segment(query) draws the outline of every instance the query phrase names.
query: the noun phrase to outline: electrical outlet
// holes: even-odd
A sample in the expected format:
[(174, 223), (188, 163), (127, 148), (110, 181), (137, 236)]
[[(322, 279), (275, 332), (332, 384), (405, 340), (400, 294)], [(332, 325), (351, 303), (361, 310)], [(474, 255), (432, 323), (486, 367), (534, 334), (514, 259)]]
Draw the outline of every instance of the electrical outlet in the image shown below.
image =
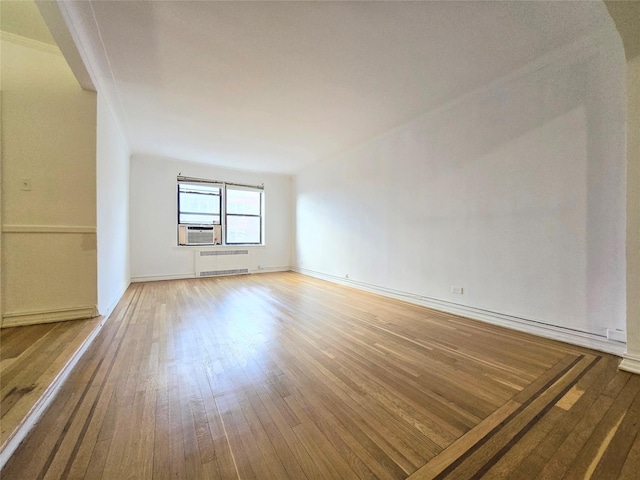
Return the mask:
[(345, 274), (345, 278), (348, 279), (349, 279), (349, 274)]
[(463, 287), (459, 286), (453, 286), (452, 284), (451, 289), (451, 293), (458, 294), (463, 294)]

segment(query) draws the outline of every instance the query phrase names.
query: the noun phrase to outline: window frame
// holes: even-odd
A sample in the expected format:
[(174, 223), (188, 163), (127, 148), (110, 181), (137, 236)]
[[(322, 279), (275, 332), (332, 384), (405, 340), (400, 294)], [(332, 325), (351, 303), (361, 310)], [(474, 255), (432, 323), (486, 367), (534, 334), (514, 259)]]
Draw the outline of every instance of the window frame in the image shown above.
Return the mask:
[[(265, 246), (265, 234), (264, 185), (247, 185), (221, 181), (187, 177), (183, 177), (179, 175), (177, 178), (177, 246), (182, 247), (196, 246), (203, 247), (211, 247), (240, 246), (244, 245), (251, 246)], [(211, 193), (201, 193), (205, 195), (219, 196), (219, 209), (220, 213), (184, 212), (180, 212), (180, 203), (181, 185), (196, 185), (200, 184), (219, 188), (219, 194)], [(228, 231), (227, 226), (228, 222), (227, 217), (248, 217), (259, 218), (260, 226), (260, 237), (258, 242), (227, 242)], [(227, 214), (227, 189), (238, 190), (254, 191), (259, 193), (259, 214)], [(221, 233), (220, 243), (194, 244), (180, 244), (180, 226), (214, 226), (220, 224)], [(180, 220), (183, 214), (209, 215), (213, 217), (219, 216), (219, 223), (206, 223), (189, 222), (181, 223)]]
[[(223, 211), (222, 209), (223, 205), (223, 195), (224, 185), (211, 183), (209, 186), (218, 188), (219, 193), (206, 193), (194, 191), (188, 193), (203, 195), (218, 196), (218, 209), (219, 213), (209, 213), (181, 211), (180, 201), (181, 185), (196, 185), (196, 184), (183, 181), (182, 182), (178, 181), (177, 186), (177, 221), (178, 225), (222, 225)], [(212, 221), (211, 223), (191, 222), (181, 222), (181, 215), (208, 215), (214, 217), (218, 215), (219, 219), (218, 223)]]
[[(225, 218), (223, 231), (224, 243), (226, 245), (263, 245), (264, 216), (263, 213), (264, 191), (265, 190), (251, 187), (236, 185), (232, 185), (230, 190), (259, 192), (259, 214), (242, 214), (228, 213), (227, 206), (228, 195), (227, 194), (228, 186), (225, 184), (224, 213), (224, 218)], [(228, 217), (234, 217), (242, 217), (259, 218), (260, 227), (259, 242), (228, 242)]]

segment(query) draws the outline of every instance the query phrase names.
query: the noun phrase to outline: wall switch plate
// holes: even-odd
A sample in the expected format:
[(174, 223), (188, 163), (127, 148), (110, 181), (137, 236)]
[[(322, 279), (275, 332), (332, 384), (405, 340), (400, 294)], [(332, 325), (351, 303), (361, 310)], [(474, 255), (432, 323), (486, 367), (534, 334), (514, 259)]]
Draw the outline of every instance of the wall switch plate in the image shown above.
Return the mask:
[(30, 191), (31, 189), (31, 179), (26, 177), (22, 177), (21, 179), (20, 177), (20, 189), (23, 191)]
[(463, 294), (463, 287), (459, 286), (453, 286), (452, 284), (451, 289), (451, 293), (458, 294)]

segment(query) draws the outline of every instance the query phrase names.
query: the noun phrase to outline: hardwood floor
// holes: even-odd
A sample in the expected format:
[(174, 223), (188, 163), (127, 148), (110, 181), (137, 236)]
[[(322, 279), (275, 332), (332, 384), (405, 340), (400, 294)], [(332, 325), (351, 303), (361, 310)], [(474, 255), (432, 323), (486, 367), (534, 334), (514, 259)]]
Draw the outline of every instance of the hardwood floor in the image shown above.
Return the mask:
[(4, 479), (224, 478), (261, 479), (592, 478), (635, 478), (640, 464), (640, 377), (618, 371), (616, 357), (496, 327), (287, 272), (258, 275), (133, 284), (42, 419), (1, 472)]
[(101, 317), (93, 319), (53, 323), (0, 329), (0, 452), (6, 447), (29, 413), (39, 405), (49, 394), (64, 367), (68, 364), (81, 347), (99, 326)]

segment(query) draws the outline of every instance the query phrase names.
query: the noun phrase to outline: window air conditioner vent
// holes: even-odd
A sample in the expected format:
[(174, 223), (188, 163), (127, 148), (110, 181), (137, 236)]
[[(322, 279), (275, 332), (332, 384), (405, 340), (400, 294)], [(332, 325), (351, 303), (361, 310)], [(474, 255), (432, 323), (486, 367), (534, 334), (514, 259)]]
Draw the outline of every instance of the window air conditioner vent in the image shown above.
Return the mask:
[(219, 244), (221, 237), (221, 229), (220, 225), (179, 225), (179, 245), (204, 245)]

